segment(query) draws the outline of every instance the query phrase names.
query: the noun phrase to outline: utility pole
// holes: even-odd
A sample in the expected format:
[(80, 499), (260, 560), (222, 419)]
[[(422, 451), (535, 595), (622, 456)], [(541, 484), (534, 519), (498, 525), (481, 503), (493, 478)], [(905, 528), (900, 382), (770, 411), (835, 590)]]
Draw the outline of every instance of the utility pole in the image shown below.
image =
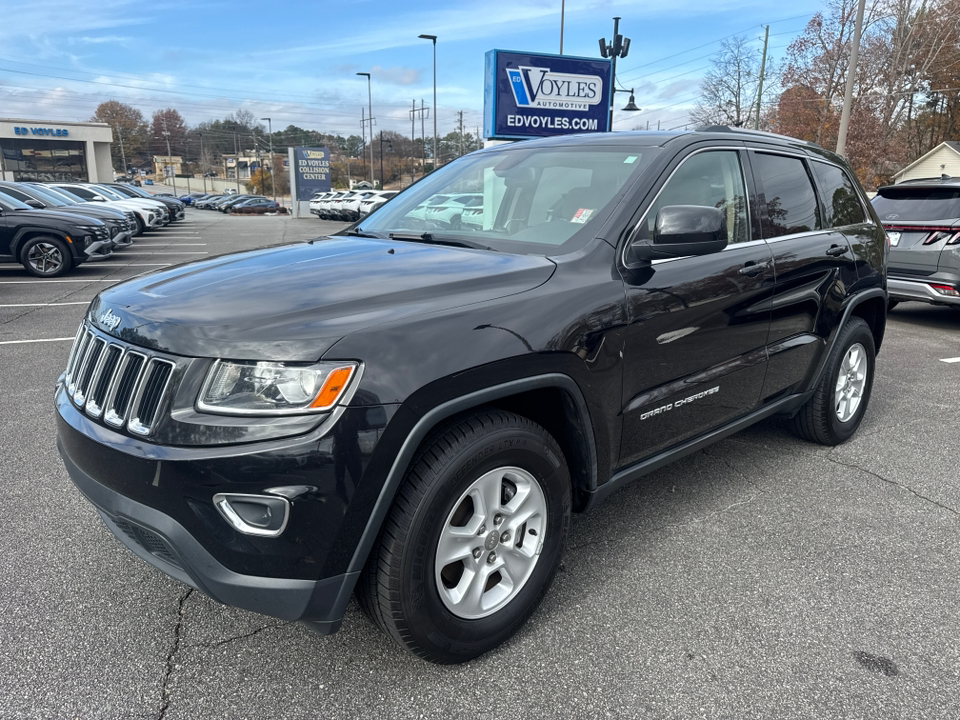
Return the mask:
[(383, 136), (383, 131), (381, 130), (379, 141), (380, 145), (380, 186), (382, 191), (385, 186), (384, 180), (383, 153), (383, 145), (384, 141)]
[(169, 138), (170, 134), (167, 124), (166, 117), (162, 115), (164, 130), (162, 134), (164, 135), (168, 152), (168, 162), (170, 166), (173, 184), (174, 196), (176, 196), (176, 175), (171, 153)]
[(234, 132), (235, 146), (235, 176), (237, 187), (237, 192), (240, 193), (240, 184), (239, 161), (239, 151), (238, 136), (237, 132)]
[(276, 192), (274, 176), (274, 158), (272, 140), (272, 119), (268, 117), (262, 119), (268, 122), (269, 143), (270, 165), (270, 176), (274, 203), (276, 201)]
[(124, 148), (122, 134), (118, 125), (116, 129), (118, 137), (120, 141), (121, 152), (122, 158), (122, 173), (125, 177), (127, 174), (127, 165), (126, 165)]
[[(366, 146), (366, 140), (365, 109), (361, 107), (361, 119), (362, 141), (363, 145)], [(364, 147), (362, 147), (359, 155), (359, 159), (361, 159), (361, 171), (363, 170), (365, 152), (364, 154)], [(372, 126), (371, 128), (371, 134), (372, 132)], [(361, 175), (365, 174), (361, 172)], [(348, 189), (351, 189), (348, 185)], [(372, 145), (372, 139), (371, 142)]]
[(200, 164), (203, 186), (204, 191), (206, 194), (206, 177), (207, 171), (205, 168), (205, 157), (203, 145), (203, 134), (199, 132), (200, 146)]
[(765, 70), (765, 63), (766, 61), (770, 26), (767, 24), (765, 33), (764, 46), (761, 66), (759, 79), (759, 83), (757, 97), (757, 103), (754, 129), (759, 131), (760, 114), (761, 110), (762, 94)]
[(425, 121), (426, 111), (424, 99), (421, 99), (421, 142), (422, 156), (421, 173), (425, 175)]
[(464, 154), (463, 149), (463, 111), (459, 111), (458, 115), (459, 117), (459, 130), (458, 134), (459, 142), (459, 156), (462, 156)]
[(565, 0), (561, 0), (561, 17), (560, 40), (560, 47), (559, 54), (563, 55), (564, 29), (565, 5)]
[(850, 60), (847, 70), (847, 75), (843, 106), (841, 115), (836, 153), (844, 157), (846, 139), (852, 104), (853, 86), (855, 81), (865, 5), (865, 0), (859, 0), (855, 24), (855, 28)]
[(411, 123), (411, 139), (412, 143), (411, 148), (411, 163), (412, 167), (411, 178), (411, 185), (413, 184), (415, 176), (415, 162), (414, 158), (415, 138), (415, 120), (417, 111), (415, 98), (412, 101), (412, 110), (410, 111)]

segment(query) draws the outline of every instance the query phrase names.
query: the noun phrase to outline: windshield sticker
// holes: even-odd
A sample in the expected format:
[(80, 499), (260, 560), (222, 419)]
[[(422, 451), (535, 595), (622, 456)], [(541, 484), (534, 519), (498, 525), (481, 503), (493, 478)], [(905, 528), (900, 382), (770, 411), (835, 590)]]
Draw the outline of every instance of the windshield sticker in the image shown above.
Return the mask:
[(637, 159), (637, 156), (629, 156), (624, 159), (624, 164), (630, 164), (634, 163)]
[(589, 209), (580, 208), (576, 212), (570, 222), (585, 224), (595, 211), (595, 209)]

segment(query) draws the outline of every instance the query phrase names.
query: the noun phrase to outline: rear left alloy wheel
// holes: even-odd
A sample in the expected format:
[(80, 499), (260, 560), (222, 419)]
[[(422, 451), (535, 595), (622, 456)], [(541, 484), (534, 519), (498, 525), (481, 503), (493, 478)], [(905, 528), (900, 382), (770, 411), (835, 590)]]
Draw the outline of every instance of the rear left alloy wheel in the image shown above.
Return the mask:
[(837, 445), (847, 440), (855, 433), (861, 422), (870, 398), (875, 366), (875, 347), (873, 335), (867, 323), (861, 318), (855, 316), (850, 318), (840, 330), (813, 395), (794, 418), (794, 429), (797, 434), (808, 440), (826, 445)]
[(358, 585), (358, 598), (362, 607), (387, 634), (412, 653), (437, 664), (468, 661), (502, 644), (521, 627), (542, 599), (559, 565), (569, 526), (571, 495), (569, 472), (557, 442), (540, 425), (512, 413), (491, 409), (473, 414), (444, 429), (421, 448), (401, 488)]

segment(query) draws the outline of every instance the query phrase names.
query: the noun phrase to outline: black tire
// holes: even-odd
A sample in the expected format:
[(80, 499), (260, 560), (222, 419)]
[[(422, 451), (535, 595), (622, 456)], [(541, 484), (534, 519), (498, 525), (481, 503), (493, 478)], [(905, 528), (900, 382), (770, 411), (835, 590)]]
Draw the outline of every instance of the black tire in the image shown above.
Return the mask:
[(135, 236), (140, 236), (144, 234), (145, 228), (145, 224), (141, 219), (139, 215), (135, 215), (136, 227)]
[(899, 300), (891, 299), (889, 300), (888, 301), (888, 306), (887, 308), (888, 312), (893, 310), (900, 302)]
[[(441, 665), (469, 661), (507, 641), (529, 619), (548, 589), (561, 560), (571, 517), (571, 481), (562, 451), (548, 432), (530, 420), (509, 412), (486, 408), (443, 427), (420, 447), (402, 484), (358, 583), (357, 599), (364, 610), (385, 633), (414, 655)], [(467, 502), (469, 507), (463, 527), (486, 516), (464, 493), (486, 480), (506, 472), (505, 468), (519, 469), (524, 474), (526, 486), (514, 486), (515, 495), (509, 495), (509, 479), (495, 481), (499, 499), (486, 509), (496, 526), (485, 531), (486, 522), (481, 525), (472, 554), (442, 568), (437, 567), (437, 547)], [(483, 598), (495, 592), (501, 597), (487, 615), (473, 618), (453, 612), (449, 606), (450, 584), (445, 573), (459, 563), (476, 568), (476, 576), (461, 570), (461, 579), (488, 574), (477, 585)], [(510, 516), (512, 500), (545, 508), (538, 533), (534, 519), (512, 529), (519, 518)], [(524, 580), (511, 583), (507, 557), (526, 563)], [(473, 545), (473, 531), (467, 533), (467, 545)], [(503, 576), (497, 568), (499, 563), (507, 573)], [(500, 530), (507, 527), (507, 532), (501, 537)], [(521, 551), (530, 557), (518, 558)], [(526, 487), (525, 495), (517, 487)]]
[[(861, 422), (869, 402), (875, 367), (875, 348), (873, 335), (867, 323), (861, 318), (854, 316), (841, 328), (835, 344), (825, 365), (822, 376), (811, 398), (793, 419), (793, 427), (796, 434), (809, 441), (831, 446), (843, 443), (855, 433)], [(841, 419), (843, 405), (838, 403), (838, 384), (843, 363), (851, 349), (858, 345), (863, 350), (865, 367), (859, 399), (854, 411), (846, 418)], [(852, 375), (850, 382), (859, 383)]]
[(20, 261), (29, 274), (38, 277), (49, 278), (62, 276), (71, 270), (74, 265), (73, 258), (69, 248), (65, 242), (57, 238), (48, 236), (39, 236), (30, 239), (21, 247), (19, 255)]

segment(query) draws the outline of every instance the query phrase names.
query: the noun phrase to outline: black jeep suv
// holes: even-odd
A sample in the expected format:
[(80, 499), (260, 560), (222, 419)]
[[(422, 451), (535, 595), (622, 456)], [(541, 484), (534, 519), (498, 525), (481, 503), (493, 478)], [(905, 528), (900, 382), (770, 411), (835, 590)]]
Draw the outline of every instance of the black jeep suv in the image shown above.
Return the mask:
[(105, 259), (110, 256), (115, 243), (111, 238), (109, 228), (102, 220), (92, 217), (32, 208), (0, 190), (0, 262), (20, 262), (31, 275), (39, 277), (57, 277), (69, 272), (72, 268), (86, 261)]
[[(843, 159), (816, 146), (768, 134), (715, 128), (691, 133), (621, 133), (545, 139), (484, 149), (442, 167), (351, 228), (333, 237), (217, 257), (142, 276), (105, 290), (91, 303), (56, 391), (58, 446), (70, 475), (120, 541), (149, 564), (225, 603), (334, 632), (355, 589), (361, 605), (379, 626), (408, 650), (436, 663), (476, 657), (510, 637), (536, 608), (560, 562), (572, 512), (583, 512), (630, 481), (773, 414), (792, 418), (797, 432), (815, 442), (836, 445), (853, 435), (866, 412), (886, 317), (886, 239), (879, 221)], [(475, 223), (450, 231), (426, 231), (420, 210), (433, 196), (474, 192), (484, 199)]]

